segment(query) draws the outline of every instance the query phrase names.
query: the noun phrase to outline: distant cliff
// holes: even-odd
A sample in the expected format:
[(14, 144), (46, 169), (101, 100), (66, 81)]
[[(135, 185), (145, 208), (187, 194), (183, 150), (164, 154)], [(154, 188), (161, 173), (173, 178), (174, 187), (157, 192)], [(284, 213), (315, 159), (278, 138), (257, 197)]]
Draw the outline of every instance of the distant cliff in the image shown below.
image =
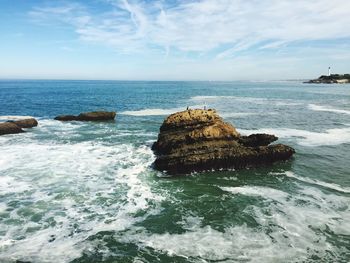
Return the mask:
[(303, 83), (307, 83), (326, 84), (341, 84), (350, 83), (350, 74), (332, 74), (329, 76), (322, 75), (317, 79), (310, 80)]

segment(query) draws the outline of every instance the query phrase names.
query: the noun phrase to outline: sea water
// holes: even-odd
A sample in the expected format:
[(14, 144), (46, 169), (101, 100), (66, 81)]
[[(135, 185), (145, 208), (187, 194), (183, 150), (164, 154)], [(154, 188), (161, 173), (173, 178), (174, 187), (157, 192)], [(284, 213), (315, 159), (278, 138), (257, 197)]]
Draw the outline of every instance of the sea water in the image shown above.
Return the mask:
[[(22, 134), (0, 136), (0, 262), (15, 262), (19, 260), (33, 262), (268, 262), (349, 262), (350, 255), (350, 85), (311, 85), (296, 82), (176, 82), (91, 81), (0, 81), (0, 119), (4, 121), (25, 116), (32, 116), (38, 119), (40, 125)], [(198, 173), (180, 177), (169, 177), (151, 168), (155, 157), (151, 150), (152, 143), (156, 140), (160, 125), (167, 115), (188, 108), (214, 108), (228, 122), (232, 123), (241, 134), (270, 133), (279, 136), (279, 142), (295, 147), (296, 153), (290, 161), (258, 169)], [(96, 110), (117, 111), (116, 122), (63, 122), (52, 120), (58, 114), (74, 114)]]

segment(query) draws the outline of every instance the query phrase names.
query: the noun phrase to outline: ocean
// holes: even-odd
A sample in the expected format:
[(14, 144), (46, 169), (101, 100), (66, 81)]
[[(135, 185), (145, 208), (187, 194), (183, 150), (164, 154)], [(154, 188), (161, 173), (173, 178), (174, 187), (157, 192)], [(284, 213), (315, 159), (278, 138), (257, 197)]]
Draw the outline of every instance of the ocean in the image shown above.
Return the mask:
[[(315, 85), (292, 81), (183, 82), (131, 81), (69, 81), (1, 80), (0, 85), (0, 121), (31, 115), (38, 119), (40, 125), (23, 134), (0, 136), (0, 262), (101, 262), (350, 262), (350, 85)], [(150, 148), (157, 137), (160, 126), (167, 115), (187, 108), (214, 108), (228, 122), (232, 123), (241, 134), (270, 133), (277, 135), (280, 142), (295, 147), (296, 153), (290, 161), (258, 169), (209, 172), (179, 177), (169, 177), (151, 168), (155, 157)], [(53, 120), (54, 116), (95, 110), (117, 111), (116, 122), (62, 122)]]

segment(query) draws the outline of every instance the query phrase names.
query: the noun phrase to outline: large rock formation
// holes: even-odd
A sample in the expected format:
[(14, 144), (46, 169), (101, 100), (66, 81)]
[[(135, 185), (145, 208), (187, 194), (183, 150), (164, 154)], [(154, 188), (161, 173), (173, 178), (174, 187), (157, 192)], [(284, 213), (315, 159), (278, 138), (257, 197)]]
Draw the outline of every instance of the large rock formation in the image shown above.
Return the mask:
[(78, 115), (60, 115), (56, 117), (55, 116), (55, 120), (66, 121), (105, 121), (112, 120), (115, 118), (116, 114), (116, 112), (98, 111), (94, 112), (91, 112), (81, 113)]
[(255, 134), (248, 136), (241, 136), (231, 124), (223, 122), (222, 118), (217, 115), (215, 110), (210, 109), (206, 110), (195, 109), (178, 112), (167, 117), (160, 128), (160, 132), (157, 140), (152, 147), (157, 156), (154, 166), (157, 170), (168, 172), (170, 174), (184, 174), (196, 171), (214, 170), (223, 169), (237, 169), (261, 166), (271, 164), (277, 161), (281, 161), (289, 159), (294, 153), (294, 149), (288, 146), (280, 144), (268, 145), (272, 142), (278, 140), (277, 136), (265, 134)]

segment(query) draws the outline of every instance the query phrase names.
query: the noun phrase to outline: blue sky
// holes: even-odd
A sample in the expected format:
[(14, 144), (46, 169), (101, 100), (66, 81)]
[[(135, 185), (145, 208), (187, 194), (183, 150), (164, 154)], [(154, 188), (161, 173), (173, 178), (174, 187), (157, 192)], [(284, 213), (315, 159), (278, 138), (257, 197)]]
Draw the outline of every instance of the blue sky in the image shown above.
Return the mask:
[(0, 0), (0, 78), (77, 79), (165, 80), (253, 80), (311, 78), (327, 73), (328, 65), (337, 73), (350, 73), (350, 0), (195, 0), (154, 1), (150, 0), (101, 0), (79, 1)]

